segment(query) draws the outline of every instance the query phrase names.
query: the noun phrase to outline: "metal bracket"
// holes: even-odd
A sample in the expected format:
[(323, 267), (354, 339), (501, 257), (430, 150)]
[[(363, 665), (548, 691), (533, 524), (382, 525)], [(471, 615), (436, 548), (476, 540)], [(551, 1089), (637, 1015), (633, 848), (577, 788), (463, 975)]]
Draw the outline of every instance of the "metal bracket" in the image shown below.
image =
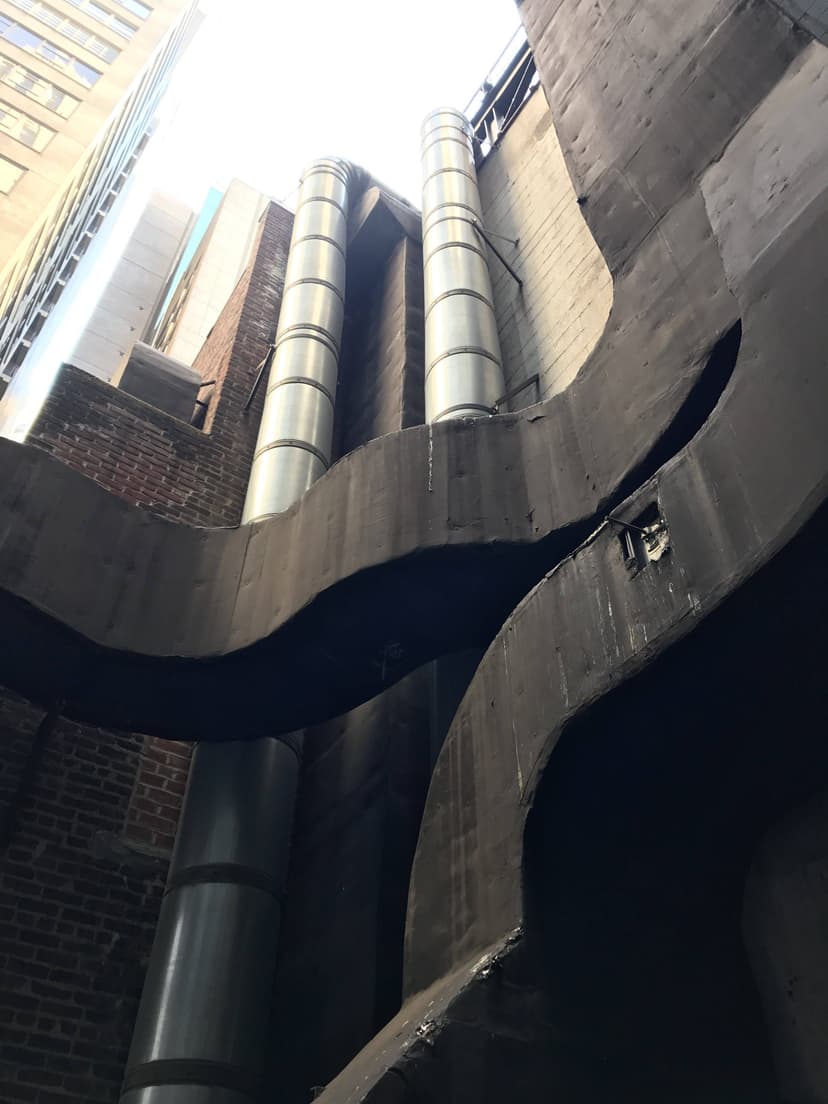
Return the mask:
[(509, 401), (522, 391), (534, 384), (539, 384), (539, 374), (535, 373), (523, 382), (508, 391), (493, 404), (493, 412), (497, 414), (501, 405)]
[[(486, 243), (504, 267), (522, 290), (523, 286), (523, 282), (514, 269), (494, 244), (486, 230), (482, 226), (477, 219), (471, 219), (471, 223), (474, 229)], [(511, 241), (514, 246), (517, 247), (517, 242), (507, 238), (503, 240)], [(495, 235), (499, 237), (505, 237), (502, 235)]]
[(275, 344), (271, 343), (269, 347), (268, 352), (259, 365), (257, 375), (247, 399), (243, 406), (243, 413), (247, 412), (257, 392), (264, 374), (268, 369), (275, 351)]

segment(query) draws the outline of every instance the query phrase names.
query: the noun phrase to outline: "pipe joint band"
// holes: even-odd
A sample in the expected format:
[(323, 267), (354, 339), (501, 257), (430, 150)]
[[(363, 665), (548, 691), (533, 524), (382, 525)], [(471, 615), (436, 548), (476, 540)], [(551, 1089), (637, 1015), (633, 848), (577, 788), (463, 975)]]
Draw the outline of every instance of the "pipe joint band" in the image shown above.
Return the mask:
[(466, 402), (453, 405), (447, 408), (431, 419), (433, 423), (439, 422), (443, 418), (459, 410), (466, 410), (471, 409), (480, 411), (481, 416), (486, 415), (494, 415), (496, 412), (495, 408), (487, 405), (473, 402)]
[(490, 350), (480, 346), (465, 345), (453, 347), (440, 354), (429, 366), (426, 372), (425, 378), (427, 379), (432, 371), (443, 361), (453, 356), (457, 355), (470, 354), (482, 357), (491, 361), (501, 368), (502, 366), (500, 359)]
[(123, 1095), (132, 1091), (171, 1085), (195, 1085), (229, 1090), (250, 1098), (253, 1102), (257, 1100), (261, 1091), (260, 1079), (247, 1070), (227, 1063), (204, 1059), (157, 1059), (142, 1063), (126, 1071), (121, 1091)]
[(279, 388), (288, 385), (303, 385), (312, 387), (320, 391), (334, 406), (335, 402), (334, 397), (328, 388), (318, 381), (312, 378), (304, 376), (288, 376), (277, 381), (269, 388), (267, 394), (270, 394)]
[(164, 897), (183, 887), (205, 884), (228, 884), (248, 887), (263, 891), (275, 899), (280, 905), (284, 905), (284, 891), (280, 882), (267, 872), (257, 868), (229, 862), (216, 862), (186, 867), (171, 874), (168, 879), (164, 892)]
[(280, 448), (297, 448), (309, 452), (321, 462), (326, 470), (330, 467), (330, 462), (326, 456), (317, 448), (308, 442), (300, 439), (284, 438), (269, 442), (255, 453), (254, 458), (254, 463), (260, 457), (273, 449)]
[(431, 312), (437, 305), (446, 299), (455, 296), (467, 296), (476, 300), (484, 304), (494, 313), (494, 305), (487, 297), (473, 289), (469, 288), (452, 288), (442, 293), (438, 296), (432, 299), (425, 313), (425, 317), (427, 320)]
[(317, 277), (303, 277), (293, 281), (284, 287), (284, 294), (296, 287), (307, 285), (319, 286), (331, 291), (344, 305), (344, 295), (342, 290), (338, 286), (327, 280)]

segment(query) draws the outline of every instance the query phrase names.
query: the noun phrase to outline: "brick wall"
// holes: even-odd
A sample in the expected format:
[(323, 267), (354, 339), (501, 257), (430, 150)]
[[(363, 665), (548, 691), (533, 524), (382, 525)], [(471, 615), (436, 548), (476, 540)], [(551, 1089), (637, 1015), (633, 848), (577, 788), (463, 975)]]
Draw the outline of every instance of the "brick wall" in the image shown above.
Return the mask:
[(203, 432), (71, 366), (65, 366), (30, 435), (29, 442), (43, 448), (115, 494), (164, 517), (197, 525), (235, 525), (239, 522), (263, 400), (262, 387), (247, 412), (243, 408), (275, 330), (292, 220), (290, 213), (272, 203), (264, 214), (252, 264), (241, 278), (193, 365), (204, 381), (217, 381), (201, 392), (210, 401)]
[(601, 336), (612, 304), (612, 278), (585, 222), (562, 155), (543, 90), (538, 87), (480, 168), (479, 181), (485, 227), (519, 242), (517, 249), (499, 239), (496, 243), (523, 280), (522, 291), (498, 260), (489, 254), (495, 309), (501, 342), (507, 390), (536, 374), (540, 375), (540, 396), (534, 386), (519, 394), (510, 406), (516, 410), (561, 391), (570, 383)]
[[(0, 699), (0, 1101), (54, 1104), (116, 1102), (160, 903), (185, 784), (190, 748), (181, 744), (72, 723), (3, 690)], [(265, 389), (261, 388), (248, 414), (242, 410), (274, 331), (280, 301), (292, 216), (273, 203), (265, 214), (253, 258), (195, 363), (204, 380), (213, 380), (204, 433), (76, 369), (65, 368), (29, 439), (115, 494), (168, 518), (201, 525), (238, 523)]]

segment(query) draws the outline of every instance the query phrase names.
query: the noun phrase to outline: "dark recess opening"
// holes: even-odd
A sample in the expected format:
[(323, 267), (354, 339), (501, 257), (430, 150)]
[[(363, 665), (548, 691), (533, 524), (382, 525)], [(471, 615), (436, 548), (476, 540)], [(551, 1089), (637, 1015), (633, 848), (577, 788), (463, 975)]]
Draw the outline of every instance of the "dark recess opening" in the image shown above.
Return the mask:
[[(585, 1102), (704, 1104), (779, 1102), (765, 1022), (742, 936), (743, 893), (752, 856), (768, 825), (828, 783), (822, 627), (828, 607), (822, 563), (828, 516), (825, 507), (791, 544), (719, 609), (636, 678), (604, 698), (569, 726), (551, 757), (526, 829), (527, 932), (557, 1043), (563, 1048), (549, 1070), (550, 1086), (566, 1091), (568, 1104)], [(827, 1024), (801, 1023), (803, 1033), (828, 1030)]]

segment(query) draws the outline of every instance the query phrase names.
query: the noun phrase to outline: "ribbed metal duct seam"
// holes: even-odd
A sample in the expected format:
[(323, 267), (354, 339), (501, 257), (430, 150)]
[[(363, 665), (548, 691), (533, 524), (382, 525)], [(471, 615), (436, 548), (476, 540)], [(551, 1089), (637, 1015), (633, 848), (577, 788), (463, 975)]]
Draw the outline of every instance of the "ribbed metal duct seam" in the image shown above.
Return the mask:
[(242, 519), (243, 525), (287, 510), (330, 465), (334, 412), (345, 297), (347, 228), (350, 191), (363, 174), (358, 168), (339, 158), (322, 158), (310, 164), (302, 177), (291, 240), (274, 353)]
[(485, 243), (477, 228), (483, 224), (475, 165), (471, 124), (463, 114), (451, 108), (438, 108), (427, 116), (422, 127), (422, 202), (426, 368), (425, 391), (426, 422), (490, 415), (505, 389)]
[[(174, 853), (136, 1022), (120, 1104), (247, 1104), (260, 1098), (268, 1023), (301, 748), (301, 735), (266, 737), (238, 743), (196, 745)], [(303, 176), (295, 215), (274, 352), (242, 520), (246, 524), (287, 510), (329, 466), (344, 307), (348, 210), (352, 189), (367, 181), (364, 172), (342, 159), (324, 158), (310, 164)]]
[(129, 1054), (121, 1097), (121, 1104), (250, 1104), (260, 1098), (267, 1049), (267, 1033), (299, 765), (298, 741), (268, 738), (254, 741), (198, 745), (193, 758), (184, 805)]

